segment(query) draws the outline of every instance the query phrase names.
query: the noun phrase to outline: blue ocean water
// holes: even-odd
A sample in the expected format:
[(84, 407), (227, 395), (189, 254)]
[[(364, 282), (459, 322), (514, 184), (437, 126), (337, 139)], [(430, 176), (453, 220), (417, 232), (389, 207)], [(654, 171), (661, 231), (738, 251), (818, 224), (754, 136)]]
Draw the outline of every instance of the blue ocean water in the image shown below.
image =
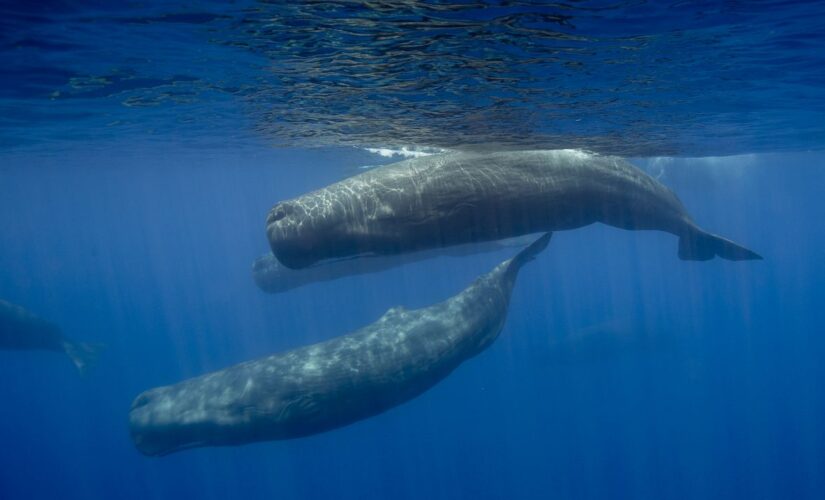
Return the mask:
[[(392, 2), (214, 3), (2, 2), (0, 43), (0, 296), (60, 325), (69, 337), (107, 344), (99, 364), (84, 378), (58, 353), (0, 351), (0, 498), (31, 498), (800, 498), (825, 498), (825, 357), (824, 170), (823, 12), (816, 2), (490, 3)], [(254, 287), (251, 262), (268, 249), (263, 222), (272, 204), (391, 160), (362, 149), (402, 147), (483, 149), (573, 147), (623, 155), (674, 190), (702, 226), (753, 248), (766, 258), (759, 262), (681, 262), (673, 235), (592, 226), (556, 234), (548, 249), (520, 274), (504, 331), (495, 344), (420, 397), (378, 416), (316, 437), (235, 447), (195, 449), (150, 459), (135, 450), (128, 432), (128, 407), (139, 392), (243, 361), (345, 334), (372, 322), (392, 306), (423, 307), (451, 296), (516, 250), (433, 260), (271, 295)]]

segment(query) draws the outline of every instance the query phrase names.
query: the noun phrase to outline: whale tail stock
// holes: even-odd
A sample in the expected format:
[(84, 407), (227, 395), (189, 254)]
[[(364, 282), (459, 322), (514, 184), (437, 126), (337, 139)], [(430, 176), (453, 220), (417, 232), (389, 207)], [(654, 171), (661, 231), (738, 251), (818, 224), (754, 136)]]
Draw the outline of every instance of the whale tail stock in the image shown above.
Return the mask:
[(723, 237), (696, 228), (680, 236), (678, 255), (680, 259), (685, 260), (706, 261), (718, 256), (724, 259), (736, 261), (745, 260), (763, 260), (760, 255)]
[(542, 251), (547, 247), (552, 236), (553, 232), (547, 232), (525, 248), (509, 261), (507, 268), (507, 273), (511, 275), (517, 274), (521, 267), (528, 262), (532, 260)]
[(75, 342), (67, 340), (64, 343), (64, 350), (79, 371), (81, 375), (85, 375), (90, 368), (95, 365), (104, 346), (102, 343), (95, 343)]

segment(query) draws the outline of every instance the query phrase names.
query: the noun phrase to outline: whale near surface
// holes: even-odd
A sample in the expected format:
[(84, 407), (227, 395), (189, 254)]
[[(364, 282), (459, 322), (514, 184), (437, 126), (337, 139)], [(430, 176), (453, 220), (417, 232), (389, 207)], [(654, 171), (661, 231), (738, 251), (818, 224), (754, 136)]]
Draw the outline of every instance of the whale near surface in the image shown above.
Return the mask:
[(550, 234), (545, 234), (517, 255), (477, 279), (459, 294), (432, 306), (415, 310), (392, 308), (376, 322), (350, 334), (290, 351), (243, 363), (169, 386), (151, 389), (139, 395), (133, 402), (129, 417), (131, 435), (138, 450), (147, 455), (157, 456), (195, 447), (237, 445), (259, 441), (295, 438), (331, 430), (378, 414), (420, 395), (446, 377), (464, 361), (478, 354), (492, 344), (503, 328), (513, 287), (520, 268), (548, 245)]
[(282, 264), (293, 269), (305, 268), (321, 261), (359, 256), (391, 255), (476, 242), (497, 240), (531, 233), (572, 229), (598, 222), (625, 229), (666, 231), (679, 237), (679, 257), (686, 260), (707, 260), (717, 256), (731, 260), (760, 259), (759, 255), (726, 239), (704, 231), (691, 218), (678, 197), (665, 186), (621, 158), (591, 154), (574, 150), (538, 150), (491, 153), (455, 153), (417, 158), (379, 167), (293, 199), (277, 203), (268, 214), (266, 225), (271, 251)]
[(82, 374), (96, 361), (102, 345), (93, 343), (76, 342), (63, 336), (58, 326), (50, 322), (36, 316), (22, 307), (0, 299), (0, 350), (38, 350), (58, 352), (66, 354)]

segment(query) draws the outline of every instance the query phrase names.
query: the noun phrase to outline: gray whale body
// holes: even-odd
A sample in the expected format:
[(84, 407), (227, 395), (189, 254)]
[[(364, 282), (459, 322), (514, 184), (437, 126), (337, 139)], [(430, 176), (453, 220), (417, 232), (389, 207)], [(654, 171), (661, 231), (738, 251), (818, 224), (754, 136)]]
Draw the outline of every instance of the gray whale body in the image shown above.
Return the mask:
[(572, 229), (598, 222), (625, 229), (666, 231), (679, 237), (679, 257), (686, 260), (707, 260), (717, 256), (731, 260), (761, 259), (759, 255), (728, 240), (704, 231), (693, 222), (682, 203), (669, 189), (621, 158), (597, 155), (571, 150), (539, 150), (492, 153), (458, 153), (412, 159), (377, 168), (290, 200), (277, 203), (267, 216), (267, 235), (273, 253), (282, 264), (293, 269), (305, 268), (323, 260), (372, 255), (390, 255), (476, 242), (496, 240), (538, 232)]
[(21, 307), (0, 299), (0, 349), (7, 350), (39, 350), (65, 353), (71, 360), (82, 375), (96, 360), (102, 345), (93, 343), (76, 342), (63, 336), (58, 326), (38, 317)]
[(381, 413), (421, 394), (444, 378), (462, 363), (490, 346), (503, 328), (513, 287), (520, 268), (547, 246), (551, 235), (547, 233), (511, 259), (503, 262), (458, 294), (436, 305), (416, 310), (392, 308), (374, 323), (345, 336), (237, 365), (175, 384), (146, 391), (134, 399), (129, 416), (131, 436), (138, 450), (147, 455), (158, 456), (194, 447), (237, 445), (259, 441), (295, 438), (331, 430)]

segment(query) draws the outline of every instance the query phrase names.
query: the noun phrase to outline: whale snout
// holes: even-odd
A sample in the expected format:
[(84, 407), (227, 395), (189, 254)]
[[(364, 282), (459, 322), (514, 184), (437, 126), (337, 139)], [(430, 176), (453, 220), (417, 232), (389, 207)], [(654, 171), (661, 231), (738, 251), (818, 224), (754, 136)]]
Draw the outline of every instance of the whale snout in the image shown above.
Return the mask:
[(142, 393), (136, 397), (131, 406), (129, 414), (129, 422), (130, 434), (135, 445), (138, 450), (145, 455), (152, 456), (158, 456), (164, 454), (169, 447), (160, 439), (161, 433), (157, 431), (161, 428), (158, 416), (153, 405), (153, 394), (154, 390)]
[(316, 253), (319, 247), (317, 239), (324, 231), (317, 227), (320, 221), (306, 216), (302, 208), (291, 202), (280, 202), (271, 209), (267, 217), (266, 226), (267, 234), (272, 252), (281, 264), (292, 269), (298, 269), (306, 267), (320, 260)]
[(276, 223), (280, 223), (282, 225), (291, 221), (288, 218), (295, 215), (296, 210), (294, 205), (289, 202), (279, 202), (271, 209), (267, 217), (266, 224), (269, 226)]
[(149, 456), (161, 456), (185, 449), (203, 445), (204, 428), (207, 420), (197, 413), (181, 407), (167, 388), (157, 388), (145, 392), (137, 396), (131, 406), (129, 417), (130, 434), (137, 449), (143, 454)]
[(138, 395), (132, 403), (129, 415), (130, 434), (137, 449), (146, 456), (161, 456), (175, 451), (180, 445), (175, 438), (175, 417), (172, 402), (165, 402), (160, 389), (153, 389)]
[(129, 414), (130, 435), (137, 449), (143, 454), (149, 456), (161, 456), (196, 447), (230, 444), (242, 441), (245, 433), (248, 416), (244, 411), (249, 405), (237, 404), (235, 396), (241, 391), (223, 388), (220, 378), (213, 375), (175, 385), (155, 388), (140, 394), (133, 401)]
[(359, 253), (360, 237), (364, 230), (364, 223), (352, 224), (353, 211), (349, 203), (336, 199), (321, 198), (304, 201), (289, 200), (277, 203), (270, 211), (267, 217), (266, 230), (272, 252), (282, 265), (291, 269), (302, 269), (326, 259), (337, 257), (340, 253), (349, 254)]

